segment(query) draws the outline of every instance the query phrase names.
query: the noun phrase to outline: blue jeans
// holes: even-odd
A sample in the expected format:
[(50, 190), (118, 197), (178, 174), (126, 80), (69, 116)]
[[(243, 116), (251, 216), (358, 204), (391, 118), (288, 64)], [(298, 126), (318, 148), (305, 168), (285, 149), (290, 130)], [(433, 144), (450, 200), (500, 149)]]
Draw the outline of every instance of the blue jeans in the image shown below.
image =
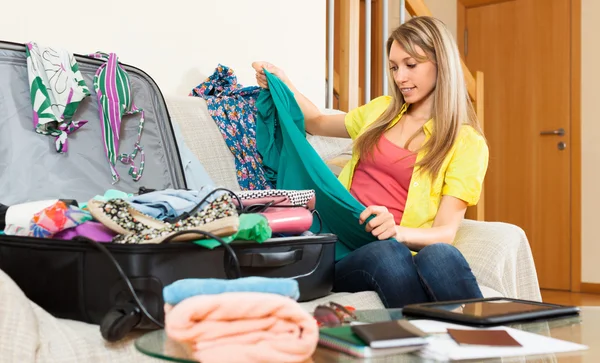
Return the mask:
[(426, 246), (413, 257), (408, 247), (394, 240), (386, 240), (369, 243), (353, 251), (335, 264), (335, 273), (334, 292), (345, 292), (376, 291), (384, 304), (388, 308), (400, 308), (408, 304), (436, 301), (447, 301), (482, 297), (478, 284), (467, 262), (460, 252), (452, 245), (444, 243), (438, 243)]

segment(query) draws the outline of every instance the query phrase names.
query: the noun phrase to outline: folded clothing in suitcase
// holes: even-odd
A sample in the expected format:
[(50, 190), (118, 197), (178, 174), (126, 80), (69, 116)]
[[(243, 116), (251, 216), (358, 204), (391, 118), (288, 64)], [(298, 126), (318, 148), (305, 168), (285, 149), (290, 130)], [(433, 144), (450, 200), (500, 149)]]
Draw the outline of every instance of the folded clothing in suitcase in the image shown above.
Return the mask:
[[(152, 321), (163, 322), (163, 287), (177, 280), (185, 278), (231, 278), (236, 276), (237, 265), (242, 276), (288, 277), (298, 280), (301, 302), (329, 294), (333, 285), (335, 235), (275, 238), (261, 244), (236, 242), (226, 249), (221, 247), (210, 250), (191, 243), (169, 243), (153, 245), (95, 244), (88, 241), (71, 241), (0, 235), (0, 268), (14, 280), (31, 300), (55, 316), (108, 326), (103, 333), (106, 339), (115, 340), (134, 328), (149, 329), (157, 327)], [(51, 139), (35, 132), (28, 79), (25, 45), (0, 41), (0, 129), (0, 204), (9, 205), (41, 200), (70, 199), (85, 202), (108, 189), (116, 188), (127, 193), (135, 193), (142, 185), (157, 189), (186, 189), (186, 183), (168, 111), (159, 88), (147, 74), (135, 67), (123, 65), (129, 76), (133, 96), (137, 107), (144, 109), (145, 115), (142, 143), (145, 151), (145, 165), (143, 175), (138, 183), (126, 174), (130, 165), (116, 163), (116, 168), (122, 177), (114, 186), (106, 158), (96, 93), (90, 89), (91, 94), (78, 105), (76, 118), (89, 121), (69, 137), (68, 152), (58, 154)], [(119, 142), (123, 148), (131, 149), (138, 137), (138, 117), (126, 118), (122, 122)], [(75, 56), (85, 83), (92, 86), (94, 75), (104, 61), (84, 56)], [(119, 269), (128, 277), (129, 282), (120, 275)], [(129, 314), (137, 318), (122, 320)], [(131, 287), (136, 292), (137, 298), (130, 293)], [(142, 316), (140, 309), (152, 317)]]

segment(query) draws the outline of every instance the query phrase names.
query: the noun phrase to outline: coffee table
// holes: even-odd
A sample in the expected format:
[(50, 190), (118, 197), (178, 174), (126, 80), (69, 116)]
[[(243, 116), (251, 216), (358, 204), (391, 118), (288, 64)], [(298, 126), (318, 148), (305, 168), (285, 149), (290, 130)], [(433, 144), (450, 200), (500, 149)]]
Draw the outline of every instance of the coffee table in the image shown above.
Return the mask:
[[(522, 330), (589, 346), (590, 350), (577, 352), (545, 355), (484, 360), (488, 362), (522, 362), (526, 361), (545, 362), (562, 362), (595, 363), (600, 362), (600, 307), (582, 307), (580, 316), (561, 318), (551, 320), (510, 325), (511, 327)], [(183, 346), (167, 338), (163, 330), (157, 330), (146, 334), (136, 340), (135, 345), (139, 351), (153, 357), (173, 362), (192, 363), (196, 362)], [(403, 319), (401, 309), (389, 309), (387, 310), (364, 310), (356, 312), (359, 320), (366, 322), (373, 322)], [(352, 357), (329, 349), (318, 347), (313, 357), (314, 363), (325, 362), (359, 362), (364, 361), (359, 358)], [(368, 362), (377, 362), (420, 363), (429, 361), (412, 354), (402, 354), (400, 355), (383, 357), (375, 359), (371, 358)]]

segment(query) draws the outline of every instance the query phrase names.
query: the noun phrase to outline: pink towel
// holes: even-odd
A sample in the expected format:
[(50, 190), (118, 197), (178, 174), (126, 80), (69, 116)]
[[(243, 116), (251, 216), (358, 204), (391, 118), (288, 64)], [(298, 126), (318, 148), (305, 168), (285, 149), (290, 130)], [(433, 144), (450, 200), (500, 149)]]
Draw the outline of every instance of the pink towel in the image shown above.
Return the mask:
[(302, 362), (309, 361), (317, 346), (319, 333), (316, 320), (294, 300), (277, 294), (242, 292), (233, 292), (214, 295), (201, 295), (189, 298), (174, 306), (165, 305), (165, 330), (169, 338), (189, 345), (194, 352), (194, 357), (203, 363), (218, 362)]

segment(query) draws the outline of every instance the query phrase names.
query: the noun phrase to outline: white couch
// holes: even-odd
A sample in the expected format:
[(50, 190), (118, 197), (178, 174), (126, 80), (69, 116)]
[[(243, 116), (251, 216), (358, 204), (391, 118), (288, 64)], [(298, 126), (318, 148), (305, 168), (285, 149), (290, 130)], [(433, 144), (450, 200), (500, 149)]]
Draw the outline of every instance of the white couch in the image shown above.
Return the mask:
[[(112, 344), (103, 341), (98, 326), (54, 318), (28, 300), (10, 278), (0, 271), (0, 362), (70, 362), (95, 362), (160, 362), (135, 351), (133, 344), (134, 334), (121, 342)], [(467, 259), (485, 296), (503, 296), (534, 300), (541, 300), (537, 277), (528, 241), (523, 230), (516, 226), (498, 222), (480, 222), (465, 220), (458, 233), (455, 244)], [(173, 122), (178, 124), (187, 145), (199, 159), (215, 183), (239, 191), (236, 179), (234, 160), (207, 109), (206, 102), (202, 99), (184, 96), (167, 97), (168, 108)], [(357, 293), (336, 293), (320, 299), (302, 304), (310, 311), (320, 302), (334, 301), (360, 309), (384, 308), (376, 293), (370, 291)], [(310, 137), (310, 141), (324, 159), (335, 156), (349, 144), (346, 140)]]

